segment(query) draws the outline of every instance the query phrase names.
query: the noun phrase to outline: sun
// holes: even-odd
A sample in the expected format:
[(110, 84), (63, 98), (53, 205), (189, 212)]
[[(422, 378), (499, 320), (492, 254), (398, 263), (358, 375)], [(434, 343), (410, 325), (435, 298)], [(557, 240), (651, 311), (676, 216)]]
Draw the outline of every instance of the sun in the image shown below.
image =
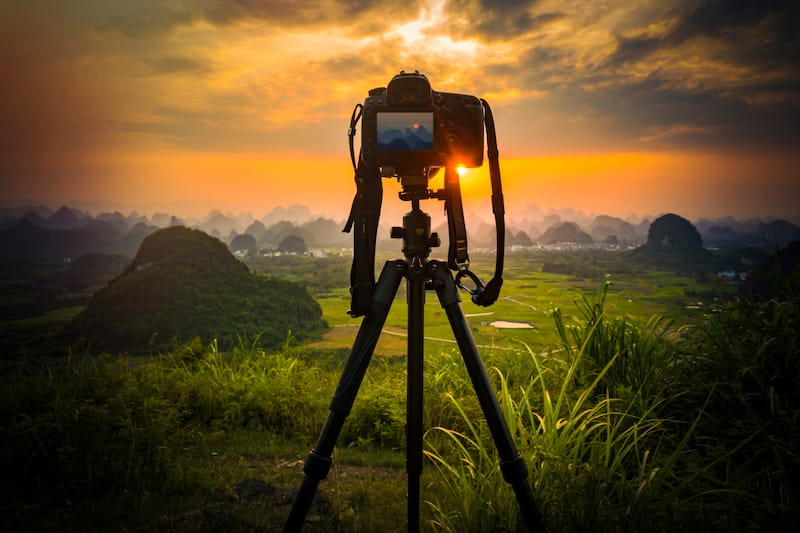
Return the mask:
[(458, 165), (456, 168), (457, 174), (458, 172), (459, 177), (464, 177), (468, 174), (469, 170), (466, 166), (462, 165)]

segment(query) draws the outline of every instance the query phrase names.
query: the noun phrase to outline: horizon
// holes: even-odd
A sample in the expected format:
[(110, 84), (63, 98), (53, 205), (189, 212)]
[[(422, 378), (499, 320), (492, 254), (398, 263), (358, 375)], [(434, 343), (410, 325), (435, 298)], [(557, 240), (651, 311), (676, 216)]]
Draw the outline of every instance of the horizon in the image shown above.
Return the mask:
[[(478, 0), (418, 0), (395, 5), (355, 6), (346, 2), (312, 0), (304, 6), (188, 0), (179, 4), (154, 1), (103, 5), (87, 0), (66, 3), (42, 1), (0, 5), (0, 76), (11, 81), (0, 96), (0, 203), (93, 206), (122, 211), (163, 211), (194, 218), (215, 208), (225, 212), (266, 212), (278, 205), (304, 204), (319, 212), (346, 218), (355, 190), (345, 136), (352, 107), (401, 70), (425, 73), (435, 90), (478, 95), (493, 105), (508, 216), (534, 203), (544, 211), (568, 209), (627, 218), (670, 212), (689, 218), (800, 218), (800, 90), (798, 86), (800, 46), (794, 34), (800, 15), (797, 7), (753, 1), (730, 3), (684, 0), (563, 4), (554, 0), (491, 3)], [(465, 209), (483, 214), (490, 197), (487, 164), (461, 178)], [(384, 193), (384, 212), (402, 213), (406, 206)], [(387, 192), (393, 191), (392, 180), (383, 180)]]
[[(111, 209), (95, 205), (85, 206), (64, 204), (22, 203), (13, 205), (6, 204), (0, 205), (0, 211), (16, 211), (16, 216), (20, 219), (29, 213), (44, 210), (48, 213), (45, 220), (65, 208), (95, 220), (102, 215), (120, 215), (125, 218), (144, 217), (150, 222), (156, 217), (173, 216), (185, 224), (200, 224), (208, 222), (213, 216), (221, 215), (242, 224), (244, 220), (263, 221), (273, 218), (277, 221), (287, 221), (301, 225), (317, 219), (327, 219), (339, 223), (344, 223), (350, 211), (342, 214), (317, 212), (307, 204), (277, 205), (266, 210), (257, 212), (245, 210), (235, 211), (213, 208), (195, 215), (187, 215), (167, 210)], [(667, 214), (676, 214), (694, 223), (732, 222), (737, 224), (769, 222), (781, 220), (800, 226), (800, 214), (784, 216), (774, 215), (739, 217), (731, 215), (690, 217), (678, 212), (664, 211), (642, 215), (632, 214), (620, 216), (602, 212), (588, 212), (570, 207), (543, 209), (534, 204), (529, 204), (524, 209), (505, 213), (506, 223), (542, 223), (549, 217), (557, 216), (560, 222), (580, 222), (604, 216), (609, 216), (634, 224), (651, 223), (656, 219)], [(478, 208), (465, 209), (465, 216), (467, 223), (492, 223), (493, 217), (488, 201)], [(388, 217), (397, 217), (398, 224), (406, 210), (383, 209), (380, 221), (384, 225), (392, 222)], [(434, 226), (447, 222), (446, 215), (438, 210), (429, 213)], [(409, 206), (404, 202), (399, 202), (398, 207)], [(468, 231), (478, 229), (467, 227)], [(422, 210), (427, 213), (423, 203)], [(282, 211), (288, 214), (279, 215)], [(298, 212), (305, 213), (301, 217)]]

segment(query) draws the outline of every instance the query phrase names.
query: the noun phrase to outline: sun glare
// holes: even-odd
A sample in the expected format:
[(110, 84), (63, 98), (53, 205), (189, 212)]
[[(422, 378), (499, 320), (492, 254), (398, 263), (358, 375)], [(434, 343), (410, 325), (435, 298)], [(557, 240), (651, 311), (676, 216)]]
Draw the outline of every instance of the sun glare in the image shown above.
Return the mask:
[(468, 174), (469, 170), (468, 168), (462, 165), (458, 165), (456, 169), (459, 176), (463, 178), (464, 176)]

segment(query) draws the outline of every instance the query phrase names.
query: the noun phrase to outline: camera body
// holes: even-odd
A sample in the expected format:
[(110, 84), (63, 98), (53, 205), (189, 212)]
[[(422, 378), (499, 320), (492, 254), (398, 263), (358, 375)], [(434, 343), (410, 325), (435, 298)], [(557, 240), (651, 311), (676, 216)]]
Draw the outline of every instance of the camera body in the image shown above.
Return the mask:
[(368, 167), (392, 167), (396, 173), (423, 171), (427, 169), (454, 166), (473, 168), (479, 167), (483, 164), (484, 143), (484, 110), (481, 102), (477, 97), (463, 94), (440, 92), (433, 90), (426, 76), (417, 72), (408, 74), (402, 71), (392, 78), (387, 87), (371, 90), (363, 105), (361, 157)]

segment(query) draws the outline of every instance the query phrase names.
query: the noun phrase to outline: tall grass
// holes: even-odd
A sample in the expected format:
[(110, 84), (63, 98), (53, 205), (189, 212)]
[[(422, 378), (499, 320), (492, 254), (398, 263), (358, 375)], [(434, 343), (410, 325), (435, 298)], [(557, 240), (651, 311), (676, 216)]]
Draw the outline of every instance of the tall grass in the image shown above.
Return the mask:
[[(608, 285), (606, 281), (595, 294), (576, 301), (580, 316), (569, 324), (558, 309), (552, 314), (562, 345), (541, 355), (526, 349), (533, 370), (529, 383), (512, 388), (504, 372), (494, 367), (500, 402), (514, 439), (528, 465), (536, 501), (551, 531), (658, 531), (700, 529), (707, 531), (755, 531), (785, 527), (797, 516), (797, 483), (788, 476), (798, 473), (798, 459), (788, 449), (798, 449), (797, 359), (798, 351), (798, 306), (784, 302), (757, 306), (758, 312), (737, 302), (693, 328), (678, 330), (660, 316), (638, 324), (625, 317), (608, 317), (604, 308)], [(461, 417), (452, 425), (441, 425), (426, 433), (426, 454), (443, 479), (428, 499), (431, 525), (449, 531), (512, 531), (520, 528), (516, 501), (502, 477), (488, 428), (462, 397), (448, 395), (450, 409)], [(550, 359), (563, 356), (569, 363), (564, 372), (553, 372)]]
[[(763, 303), (731, 302), (704, 317), (695, 328), (677, 329), (660, 316), (641, 323), (606, 312), (607, 282), (594, 294), (578, 298), (574, 320), (557, 310), (552, 313), (560, 344), (541, 354), (528, 348), (484, 354), (503, 411), (516, 444), (527, 463), (535, 499), (551, 531), (779, 530), (798, 516), (800, 397), (796, 383), (800, 382), (800, 306), (795, 296)], [(278, 353), (263, 352), (256, 339), (242, 337), (230, 353), (196, 340), (174, 346), (168, 353), (144, 359), (79, 355), (56, 361), (29, 361), (0, 375), (0, 494), (19, 508), (57, 506), (117, 494), (179, 493), (196, 489), (194, 477), (179, 454), (202, 435), (249, 432), (298, 441), (298, 456), (304, 455), (321, 428), (347, 352), (316, 352), (295, 345), (290, 337)], [(424, 519), (431, 528), (452, 531), (513, 531), (520, 528), (517, 505), (510, 487), (503, 481), (493, 443), (459, 353), (452, 351), (426, 357), (425, 395), (426, 455), (432, 467), (422, 494), (427, 501)], [(340, 446), (357, 447), (376, 457), (405, 446), (405, 366), (402, 358), (375, 357), (339, 440)]]
[[(502, 373), (494, 369), (500, 383), (499, 400), (513, 436), (530, 469), (537, 503), (543, 511), (548, 526), (554, 531), (612, 531), (629, 528), (632, 522), (642, 522), (641, 506), (650, 507), (651, 494), (667, 473), (662, 468), (664, 463), (652, 460), (667, 422), (654, 416), (653, 408), (642, 414), (630, 412), (630, 402), (609, 397), (607, 393), (595, 394), (609, 366), (603, 369), (592, 384), (576, 393), (575, 380), (585, 349), (580, 349), (558, 389), (551, 394), (539, 356), (528, 350), (535, 373), (528, 387), (512, 393)], [(445, 497), (428, 500), (435, 517), (432, 521), (436, 526), (449, 531), (462, 531), (466, 527), (473, 531), (505, 530), (512, 531), (518, 527), (517, 505), (509, 486), (504, 482), (488, 429), (483, 422), (466, 413), (455, 398), (450, 397), (453, 409), (461, 414), (465, 432), (442, 427), (435, 428), (426, 434), (427, 455), (442, 475)], [(672, 452), (678, 456), (684, 450), (680, 447)]]

